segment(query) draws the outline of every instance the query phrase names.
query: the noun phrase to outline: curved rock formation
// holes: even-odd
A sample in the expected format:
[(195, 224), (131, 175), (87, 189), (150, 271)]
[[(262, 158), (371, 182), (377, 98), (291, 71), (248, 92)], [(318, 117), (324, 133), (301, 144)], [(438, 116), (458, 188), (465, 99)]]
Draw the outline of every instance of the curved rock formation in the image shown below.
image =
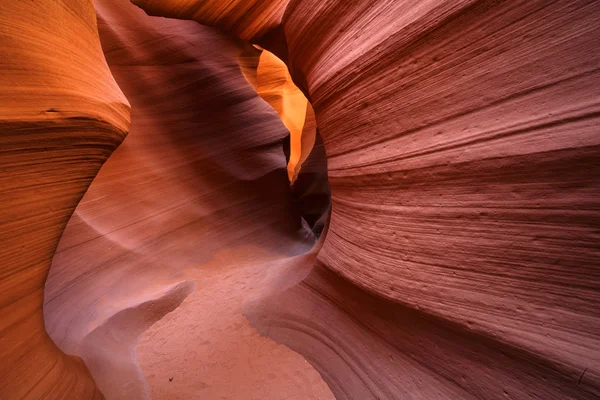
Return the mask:
[[(232, 398), (442, 399), (594, 399), (600, 397), (600, 135), (600, 3), (592, 0), (443, 0), (418, 2), (401, 0), (132, 0), (148, 13), (194, 21), (151, 18), (127, 2), (98, 0), (99, 31), (110, 74), (100, 51), (91, 4), (64, 0), (38, 3), (13, 2), (0, 6), (3, 42), (0, 46), (0, 119), (4, 128), (0, 143), (0, 200), (11, 206), (0, 211), (1, 266), (0, 398), (102, 398), (83, 365), (59, 351), (44, 332), (41, 308), (44, 279), (64, 225), (95, 174), (128, 129), (128, 106), (119, 86), (132, 104), (130, 135), (105, 164), (71, 218), (54, 257), (44, 301), (47, 330), (61, 350), (82, 356), (103, 393), (109, 398), (227, 397)], [(294, 82), (311, 103), (318, 132), (315, 147), (290, 190), (281, 145), (288, 133), (274, 111), (251, 88), (260, 86), (260, 52), (252, 44), (270, 51), (286, 63)], [(299, 192), (325, 190), (309, 178), (322, 171), (326, 151), (331, 191), (331, 218), (318, 244), (299, 216), (301, 212), (312, 227), (325, 225)], [(214, 26), (236, 38), (225, 36), (197, 23)], [(52, 30), (50, 20), (60, 21), (65, 30)], [(307, 113), (304, 126), (313, 129)]]
[[(304, 398), (326, 398), (331, 393), (316, 371), (297, 354), (262, 337), (248, 325), (236, 303), (256, 294), (256, 287), (295, 256), (311, 249), (315, 237), (301, 225), (300, 215), (293, 207), (281, 141), (289, 133), (271, 108), (244, 79), (238, 60), (245, 57), (245, 65), (257, 65), (258, 50), (193, 22), (149, 17), (131, 3), (96, 0), (100, 38), (109, 67), (132, 106), (130, 134), (101, 169), (71, 218), (56, 252), (45, 292), (45, 312), (47, 332), (64, 352), (82, 357), (106, 399), (152, 399), (200, 396), (204, 398), (261, 398), (268, 381), (278, 397), (296, 395), (306, 379), (314, 383), (304, 394)], [(226, 348), (239, 344), (262, 351), (226, 358)], [(214, 328), (218, 320), (205, 314), (210, 311), (219, 315), (218, 322), (230, 325), (229, 334)], [(147, 330), (170, 312), (179, 320)], [(212, 351), (201, 352), (203, 342), (210, 342)], [(240, 383), (228, 389), (227, 380), (235, 379)], [(184, 349), (186, 357), (177, 357), (178, 345)], [(256, 363), (273, 367), (251, 370)], [(218, 300), (206, 308), (207, 297)], [(212, 278), (216, 263), (220, 272)], [(266, 383), (252, 386), (253, 380)]]
[[(600, 8), (594, 1), (465, 1), (419, 2), (359, 1), (355, 2), (298, 0), (288, 3), (281, 25), (287, 55), (286, 60), (294, 79), (310, 98), (327, 152), (333, 207), (330, 230), (318, 258), (324, 265), (365, 290), (392, 302), (387, 306), (414, 311), (410, 320), (430, 317), (435, 325), (425, 331), (435, 343), (444, 327), (462, 333), (486, 349), (517, 359), (528, 379), (507, 379), (497, 370), (489, 369), (490, 359), (479, 359), (466, 378), (456, 359), (440, 358), (435, 361), (448, 367), (428, 370), (440, 387), (459, 388), (461, 396), (567, 398), (592, 398), (600, 394), (600, 377), (596, 363), (600, 356), (598, 207), (599, 178), (598, 147), (599, 52)], [(351, 362), (344, 356), (332, 366), (321, 358), (312, 361), (330, 382), (346, 382), (341, 365), (363, 379), (378, 380), (368, 364)], [(364, 392), (365, 397), (394, 397), (394, 391), (379, 395), (388, 383), (379, 381)], [(294, 319), (296, 330), (316, 336), (313, 318)], [(428, 366), (426, 351), (404, 353), (399, 356)], [(388, 342), (393, 331), (372, 328)], [(346, 338), (347, 344), (335, 354), (364, 341)], [(396, 396), (420, 396), (414, 387)], [(336, 397), (353, 397), (337, 387)], [(377, 353), (358, 353), (354, 361)], [(346, 295), (336, 303), (345, 309)], [(549, 372), (555, 385), (547, 385)], [(289, 301), (290, 310), (300, 307)], [(204, 20), (196, 14), (187, 18)]]
[(256, 82), (255, 87), (258, 94), (276, 110), (290, 134), (290, 145), (288, 167), (288, 176), (293, 186), (303, 163), (311, 152), (315, 142), (316, 128), (313, 111), (305, 96), (295, 85), (292, 81), (286, 65), (272, 53), (268, 51), (262, 51), (256, 70)]
[(217, 27), (226, 32), (231, 33), (247, 42), (260, 43), (280, 28), (280, 23), (289, 0), (227, 0), (215, 1), (193, 0), (176, 0), (172, 1), (154, 0), (132, 0), (132, 3), (142, 7), (150, 15), (162, 16), (174, 18), (195, 20), (201, 24)]
[(102, 398), (81, 360), (66, 356), (58, 349), (45, 332), (42, 307), (45, 280), (58, 242), (71, 214), (104, 161), (126, 136), (129, 122), (129, 105), (113, 78), (105, 62), (98, 38), (94, 8), (91, 1), (58, 0), (39, 2), (4, 1), (0, 6), (0, 201), (0, 360), (0, 399), (71, 399)]
[[(327, 174), (327, 159), (322, 141), (318, 132), (315, 132), (315, 139), (314, 144), (305, 160), (299, 160), (303, 163), (296, 165), (295, 173), (296, 175), (291, 188), (293, 201), (296, 208), (301, 213), (302, 217), (312, 229), (315, 234), (319, 235), (328, 221), (330, 210), (331, 197)], [(302, 136), (303, 144), (307, 133), (303, 131)], [(304, 156), (306, 150), (302, 150), (301, 156)]]
[(303, 93), (293, 82), (285, 63), (267, 50), (262, 50), (257, 65), (252, 64), (251, 69), (243, 68), (245, 76), (260, 96), (274, 108), (291, 135), (284, 139), (284, 152), (288, 161), (287, 167), (288, 175), (292, 188), (292, 196), (295, 208), (300, 211), (302, 217), (316, 234), (320, 234), (328, 217), (330, 201), (330, 194), (327, 176), (327, 165), (326, 156), (321, 139), (317, 132), (314, 111)]

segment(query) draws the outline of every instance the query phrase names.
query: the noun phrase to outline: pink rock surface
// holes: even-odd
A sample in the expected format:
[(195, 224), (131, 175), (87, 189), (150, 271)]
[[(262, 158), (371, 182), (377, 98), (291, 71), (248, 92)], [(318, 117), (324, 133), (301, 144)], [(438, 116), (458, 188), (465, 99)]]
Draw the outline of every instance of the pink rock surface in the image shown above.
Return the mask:
[[(302, 228), (299, 214), (293, 210), (281, 139), (288, 133), (274, 110), (262, 100), (243, 76), (238, 63), (241, 56), (247, 57), (248, 46), (196, 23), (150, 17), (132, 4), (97, 0), (99, 32), (106, 58), (114, 77), (132, 105), (130, 134), (105, 164), (77, 208), (62, 237), (46, 286), (45, 311), (47, 331), (63, 351), (83, 357), (103, 394), (109, 399), (148, 399), (197, 398), (274, 399), (303, 393), (304, 398), (332, 398), (331, 392), (315, 370), (301, 356), (263, 337), (250, 327), (236, 304), (251, 295), (241, 279), (255, 286), (289, 257), (308, 251), (314, 243), (313, 233)], [(178, 307), (176, 314), (187, 317), (154, 327), (140, 350), (137, 341), (150, 326)], [(213, 258), (218, 255), (221, 269), (216, 289), (207, 283), (206, 272), (215, 269)], [(225, 353), (242, 344), (259, 351), (227, 359)], [(233, 269), (231, 278), (221, 276), (236, 263), (245, 262), (249, 267)], [(205, 341), (210, 352), (192, 358)], [(232, 324), (230, 333), (213, 327), (219, 324)], [(203, 365), (218, 363), (219, 368), (202, 369)], [(245, 327), (242, 339), (235, 327)], [(257, 368), (253, 365), (272, 365), (271, 369)], [(259, 271), (246, 277), (250, 268)], [(163, 357), (158, 354), (174, 347)]]
[[(338, 0), (134, 0), (135, 4), (97, 0), (98, 29), (90, 2), (63, 1), (1, 4), (0, 81), (0, 200), (7, 205), (0, 213), (0, 310), (0, 399), (80, 398), (136, 399), (212, 398), (463, 399), (595, 399), (600, 397), (600, 134), (600, 2), (589, 0), (470, 1)], [(311, 104), (322, 145), (306, 160), (295, 186), (290, 190), (281, 143), (288, 133), (273, 109), (256, 95), (258, 52), (250, 44), (258, 44), (280, 57)], [(328, 224), (318, 244), (299, 214), (311, 209), (310, 195), (321, 194), (325, 151), (332, 205)], [(42, 316), (42, 290), (52, 255), (52, 268), (46, 285)], [(78, 355), (85, 361), (98, 388), (83, 364), (63, 353)], [(130, 134), (97, 172), (128, 130)], [(151, 14), (192, 21), (148, 17), (141, 9)], [(56, 248), (67, 220), (82, 197)]]

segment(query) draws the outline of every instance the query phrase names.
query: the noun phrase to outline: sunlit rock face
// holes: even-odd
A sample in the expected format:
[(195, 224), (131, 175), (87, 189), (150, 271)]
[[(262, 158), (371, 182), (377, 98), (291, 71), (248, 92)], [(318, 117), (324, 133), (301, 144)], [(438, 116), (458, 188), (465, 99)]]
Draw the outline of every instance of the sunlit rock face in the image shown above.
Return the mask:
[(318, 133), (313, 109), (303, 93), (294, 83), (284, 62), (272, 53), (261, 49), (258, 63), (252, 70), (254, 75), (244, 72), (248, 80), (260, 96), (276, 110), (281, 120), (289, 131), (289, 135), (284, 141), (284, 152), (288, 161), (287, 166), (288, 177), (290, 181), (293, 201), (295, 207), (315, 234), (319, 235), (328, 219), (330, 200), (330, 193), (327, 175), (327, 163), (322, 141)]
[(44, 285), (54, 252), (71, 214), (104, 161), (126, 136), (129, 122), (129, 105), (113, 78), (105, 62), (98, 37), (94, 8), (91, 1), (58, 0), (37, 2), (3, 1), (0, 8), (0, 399), (102, 399), (82, 360), (67, 356), (58, 349), (45, 332), (42, 308)]
[(292, 81), (286, 65), (272, 53), (266, 50), (261, 52), (256, 70), (256, 92), (275, 109), (288, 130), (290, 134), (290, 145), (288, 167), (288, 176), (292, 184), (295, 182), (302, 164), (307, 158), (315, 144), (316, 127), (314, 120), (314, 113), (305, 96)]
[[(600, 397), (600, 135), (600, 3), (589, 0), (540, 1), (266, 0), (170, 0), (96, 1), (97, 27), (91, 1), (8, 2), (0, 7), (0, 118), (3, 128), (0, 142), (0, 240), (0, 399), (74, 398), (143, 399), (200, 398), (271, 399), (595, 399)], [(300, 168), (286, 166), (284, 139), (290, 134), (292, 162), (294, 131)], [(332, 208), (326, 213), (329, 189), (321, 177), (327, 166)], [(285, 103), (307, 104), (286, 112)]]

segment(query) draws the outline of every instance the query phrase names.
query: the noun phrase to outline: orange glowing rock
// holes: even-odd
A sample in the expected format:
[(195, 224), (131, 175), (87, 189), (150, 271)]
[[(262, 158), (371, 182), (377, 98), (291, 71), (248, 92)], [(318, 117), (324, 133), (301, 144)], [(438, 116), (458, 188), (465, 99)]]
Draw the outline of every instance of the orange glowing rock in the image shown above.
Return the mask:
[(257, 78), (256, 89), (259, 95), (273, 107), (290, 133), (290, 157), (287, 168), (290, 182), (294, 182), (303, 162), (308, 156), (314, 145), (316, 130), (312, 108), (304, 95), (293, 82), (286, 66), (282, 61), (269, 51), (263, 50), (261, 54), (256, 73)]
[[(600, 2), (591, 0), (522, 1), (420, 0), (132, 0), (149, 13), (188, 21), (150, 17), (128, 1), (96, 0), (98, 27), (91, 0), (5, 0), (0, 11), (0, 399), (103, 399), (99, 387), (109, 399), (229, 398), (386, 399), (501, 399), (588, 400), (600, 398), (600, 134)], [(287, 172), (281, 145), (289, 130), (291, 145)], [(325, 165), (331, 187), (331, 212), (323, 214), (323, 198), (330, 205)], [(325, 229), (316, 245), (315, 226)], [(321, 207), (304, 207), (316, 197)]]
[(64, 228), (76, 206), (103, 163), (126, 136), (129, 124), (129, 105), (112, 76), (105, 61), (98, 36), (95, 11), (91, 1), (67, 0), (47, 1), (4, 1), (0, 6), (0, 288), (0, 399), (103, 399), (82, 361), (61, 352), (46, 334), (42, 306), (45, 280)]

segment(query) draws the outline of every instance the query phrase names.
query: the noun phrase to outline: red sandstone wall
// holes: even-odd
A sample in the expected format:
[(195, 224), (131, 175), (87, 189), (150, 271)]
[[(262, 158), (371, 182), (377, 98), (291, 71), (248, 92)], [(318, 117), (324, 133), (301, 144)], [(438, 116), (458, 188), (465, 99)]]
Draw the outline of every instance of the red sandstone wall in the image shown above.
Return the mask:
[[(319, 354), (312, 358), (339, 397), (355, 398), (357, 392), (345, 389), (350, 372), (367, 398), (402, 398), (423, 396), (505, 398), (594, 398), (600, 391), (596, 362), (600, 357), (598, 212), (599, 172), (598, 102), (600, 91), (598, 71), (600, 27), (597, 1), (424, 1), (327, 1), (295, 0), (287, 4), (273, 51), (282, 51), (295, 80), (311, 100), (327, 153), (333, 206), (330, 228), (319, 259), (323, 267), (335, 272), (363, 290), (378, 296), (386, 307), (382, 321), (368, 328), (396, 348), (393, 365), (373, 367), (387, 352), (369, 349), (368, 336), (353, 340), (350, 331), (318, 323), (327, 313), (294, 318), (294, 328), (287, 327), (280, 339), (308, 355), (313, 347), (336, 348), (335, 365)], [(365, 324), (364, 310), (332, 286), (325, 290), (311, 279), (333, 281), (325, 271), (304, 282), (310, 288), (335, 300), (336, 306)], [(434, 325), (410, 334), (412, 339), (423, 336), (423, 347), (403, 349), (392, 329), (424, 319)], [(389, 388), (401, 371), (418, 384)], [(474, 365), (459, 357), (476, 348)], [(390, 317), (394, 306), (409, 316)], [(455, 337), (456, 352), (449, 351), (448, 337)], [(291, 302), (286, 314), (303, 307)], [(418, 364), (414, 372), (399, 363)], [(434, 343), (440, 348), (431, 360)], [(203, 20), (197, 14), (182, 17)], [(510, 367), (499, 360), (508, 356)], [(504, 374), (519, 371), (512, 379)]]
[[(245, 314), (259, 331), (301, 353), (317, 368), (338, 399), (448, 398), (523, 399), (592, 399), (600, 396), (600, 360), (599, 185), (600, 7), (596, 1), (475, 1), (307, 0), (244, 2), (135, 0), (151, 14), (197, 20), (269, 49), (286, 62), (296, 83), (310, 99), (327, 156), (332, 197), (331, 222), (315, 268), (303, 281), (245, 304)], [(261, 117), (275, 114), (251, 92), (237, 65), (239, 57), (253, 57), (241, 44), (200, 34), (203, 28), (187, 23), (166, 47), (154, 46), (141, 32), (124, 28), (129, 15), (116, 13), (113, 4), (99, 2), (104, 48), (113, 74), (133, 105), (131, 144), (124, 143), (105, 166), (68, 227), (75, 235), (64, 235), (47, 290), (47, 326), (62, 346), (80, 351), (78, 342), (97, 327), (98, 298), (115, 285), (141, 296), (143, 283), (120, 280), (125, 268), (141, 276), (160, 259), (159, 279), (166, 279), (196, 251), (185, 239), (198, 223), (204, 232), (221, 232), (226, 241), (253, 238), (266, 246), (282, 235), (301, 247), (285, 190), (267, 177), (285, 173), (282, 157), (274, 155), (285, 132)], [(128, 131), (128, 105), (107, 68), (99, 46), (91, 2), (62, 1), (34, 3), (8, 2), (0, 7), (2, 30), (0, 52), (1, 198), (4, 207), (0, 213), (1, 257), (0, 398), (101, 398), (84, 366), (59, 351), (44, 332), (41, 306), (44, 280), (64, 226), (97, 171)], [(210, 45), (199, 50), (194, 45), (208, 39), (221, 42), (213, 64), (202, 64)], [(189, 289), (185, 284), (161, 305), (160, 315), (176, 307)], [(204, 82), (195, 69), (171, 68), (174, 57), (210, 74)], [(194, 204), (196, 190), (206, 196), (198, 207), (170, 209), (172, 204)], [(222, 207), (238, 217), (217, 228)], [(219, 110), (232, 108), (239, 119), (219, 120)], [(161, 23), (147, 27), (153, 40), (160, 40)], [(210, 114), (191, 113), (197, 103), (207, 105)], [(202, 125), (212, 136), (198, 138), (192, 131)], [(69, 296), (79, 299), (81, 308), (67, 310)], [(165, 239), (171, 231), (178, 241), (155, 240), (155, 232)], [(106, 274), (97, 286), (87, 276)], [(222, 239), (210, 238), (206, 242), (218, 249)], [(269, 225), (264, 237), (252, 227)], [(259, 197), (238, 203), (248, 191)], [(251, 126), (265, 135), (250, 135)]]
[(54, 252), (71, 214), (104, 161), (126, 136), (129, 123), (129, 105), (113, 78), (106, 64), (98, 38), (94, 8), (91, 1), (56, 0), (39, 2), (21, 1), (4, 1), (0, 6), (0, 295), (0, 399), (22, 399), (102, 398), (81, 360), (66, 356), (58, 350), (45, 332), (42, 309), (44, 284)]

